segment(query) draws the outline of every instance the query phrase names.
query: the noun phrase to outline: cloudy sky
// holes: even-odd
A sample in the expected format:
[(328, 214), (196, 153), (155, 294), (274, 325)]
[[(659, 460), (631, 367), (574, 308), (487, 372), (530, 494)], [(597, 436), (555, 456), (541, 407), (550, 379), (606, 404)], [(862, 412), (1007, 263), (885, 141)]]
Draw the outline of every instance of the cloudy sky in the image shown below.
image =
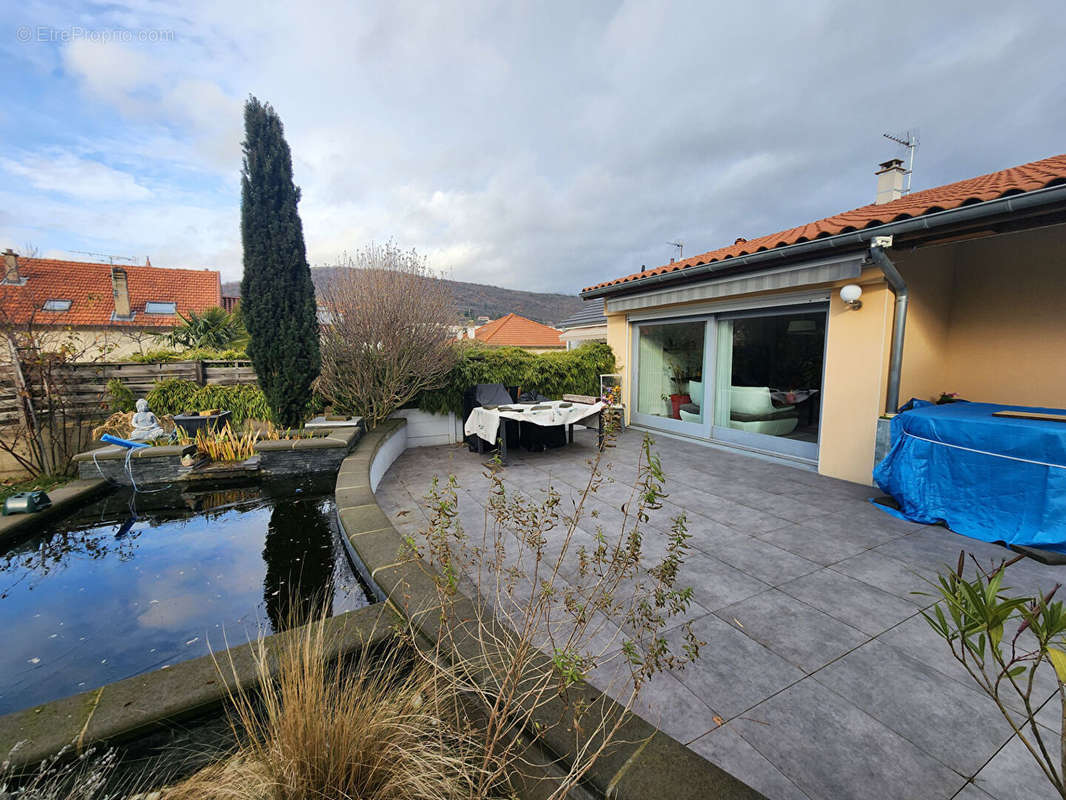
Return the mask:
[(374, 239), (419, 249), (451, 277), (517, 288), (566, 292), (671, 258), (676, 239), (689, 255), (872, 202), (876, 163), (899, 153), (880, 133), (920, 130), (914, 189), (932, 186), (1066, 151), (1066, 24), (1061, 0), (860, 3), (830, 0), (775, 2), (341, 2), (23, 2), (0, 11), (0, 247), (36, 247), (45, 255), (72, 257), (77, 250), (150, 258), (156, 266), (212, 266), (230, 280), (240, 277), (239, 184), (242, 101), (251, 93), (275, 105), (292, 148), (310, 262), (322, 265)]

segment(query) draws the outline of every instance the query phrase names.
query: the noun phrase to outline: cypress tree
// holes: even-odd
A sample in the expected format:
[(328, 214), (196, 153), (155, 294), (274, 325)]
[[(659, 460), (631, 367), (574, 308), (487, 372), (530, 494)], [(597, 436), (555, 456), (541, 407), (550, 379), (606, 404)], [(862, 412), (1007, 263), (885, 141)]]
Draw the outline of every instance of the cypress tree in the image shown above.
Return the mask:
[(301, 423), (311, 397), (311, 385), (319, 373), (320, 361), (316, 300), (297, 206), (301, 191), (293, 183), (291, 151), (284, 137), (282, 122), (272, 107), (251, 96), (244, 107), (245, 137), (243, 148), (241, 227), (243, 251), (243, 276), (241, 286), (241, 313), (250, 337), (248, 351), (262, 389), (278, 424), (292, 427)]

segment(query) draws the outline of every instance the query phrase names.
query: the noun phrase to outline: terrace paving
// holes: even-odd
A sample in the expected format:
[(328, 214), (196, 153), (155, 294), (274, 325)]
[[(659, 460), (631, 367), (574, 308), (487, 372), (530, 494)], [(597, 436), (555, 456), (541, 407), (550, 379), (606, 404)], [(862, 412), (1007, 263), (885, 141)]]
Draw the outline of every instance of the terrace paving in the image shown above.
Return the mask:
[[(700, 660), (681, 671), (657, 676), (648, 684), (636, 711), (662, 730), (774, 800), (825, 800), (850, 797), (1027, 800), (1058, 797), (990, 700), (980, 693), (919, 613), (931, 600), (915, 594), (939, 568), (955, 563), (963, 547), (986, 563), (1013, 555), (1001, 547), (892, 517), (867, 502), (878, 491), (785, 465), (661, 436), (657, 444), (667, 474), (669, 498), (649, 524), (648, 551), (661, 551), (672, 516), (685, 510), (693, 548), (682, 571), (682, 584), (694, 587), (694, 602), (689, 618), (705, 646)], [(416, 532), (426, 519), (420, 502), (434, 475), (455, 474), (460, 484), (460, 515), (469, 531), (482, 524), (487, 485), (481, 459), (461, 445), (407, 450), (393, 465), (377, 490), (377, 502), (402, 534)], [(588, 475), (587, 460), (595, 454), (595, 432), (579, 431), (571, 447), (539, 453), (514, 452), (504, 474), (507, 487), (536, 496), (549, 482), (566, 497), (574, 495)], [(636, 474), (642, 434), (628, 429), (607, 456), (616, 482), (606, 484), (593, 501), (608, 532)], [(1066, 580), (1066, 569), (1023, 561), (1009, 568), (1007, 583), (1019, 592), (1041, 591)], [(1050, 698), (1056, 686), (1052, 670), (1039, 676), (1040, 700)], [(1059, 724), (1053, 698), (1039, 716), (1049, 729)], [(610, 674), (593, 674), (591, 682), (610, 692)]]

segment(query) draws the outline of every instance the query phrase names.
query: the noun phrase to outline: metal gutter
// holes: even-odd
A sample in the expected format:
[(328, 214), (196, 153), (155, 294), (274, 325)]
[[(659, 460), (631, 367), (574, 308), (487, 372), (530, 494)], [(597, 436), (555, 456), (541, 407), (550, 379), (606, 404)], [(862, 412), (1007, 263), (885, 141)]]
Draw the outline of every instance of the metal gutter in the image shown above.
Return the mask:
[(1012, 213), (1066, 202), (1066, 185), (1054, 186), (888, 223), (866, 229), (731, 258), (589, 290), (580, 294), (585, 300), (655, 286), (660, 284), (750, 266), (762, 265), (767, 262), (792, 258), (798, 259), (836, 251), (865, 249), (875, 237), (897, 235), (939, 228), (1005, 213)]
[[(885, 408), (886, 413), (894, 413), (898, 411), (904, 338), (909, 297), (909, 290), (905, 281), (893, 263), (888, 257), (881, 243), (876, 243), (869, 248), (870, 259), (881, 269), (895, 297), (895, 304), (886, 395)], [(891, 246), (890, 240), (884, 244)]]

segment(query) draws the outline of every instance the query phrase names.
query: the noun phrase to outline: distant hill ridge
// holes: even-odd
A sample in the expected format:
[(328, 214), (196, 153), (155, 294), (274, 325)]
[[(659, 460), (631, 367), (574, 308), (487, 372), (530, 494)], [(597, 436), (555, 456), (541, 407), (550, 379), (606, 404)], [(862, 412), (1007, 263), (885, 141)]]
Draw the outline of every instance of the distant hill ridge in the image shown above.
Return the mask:
[[(579, 296), (551, 293), (529, 292), (476, 283), (445, 280), (452, 292), (455, 302), (457, 314), (473, 320), (482, 315), (495, 319), (512, 312), (545, 324), (557, 324), (581, 310), (583, 302)], [(313, 267), (311, 271), (316, 286), (320, 287), (327, 283), (334, 272), (347, 267)], [(240, 294), (240, 281), (222, 283), (223, 295), (236, 296)]]

